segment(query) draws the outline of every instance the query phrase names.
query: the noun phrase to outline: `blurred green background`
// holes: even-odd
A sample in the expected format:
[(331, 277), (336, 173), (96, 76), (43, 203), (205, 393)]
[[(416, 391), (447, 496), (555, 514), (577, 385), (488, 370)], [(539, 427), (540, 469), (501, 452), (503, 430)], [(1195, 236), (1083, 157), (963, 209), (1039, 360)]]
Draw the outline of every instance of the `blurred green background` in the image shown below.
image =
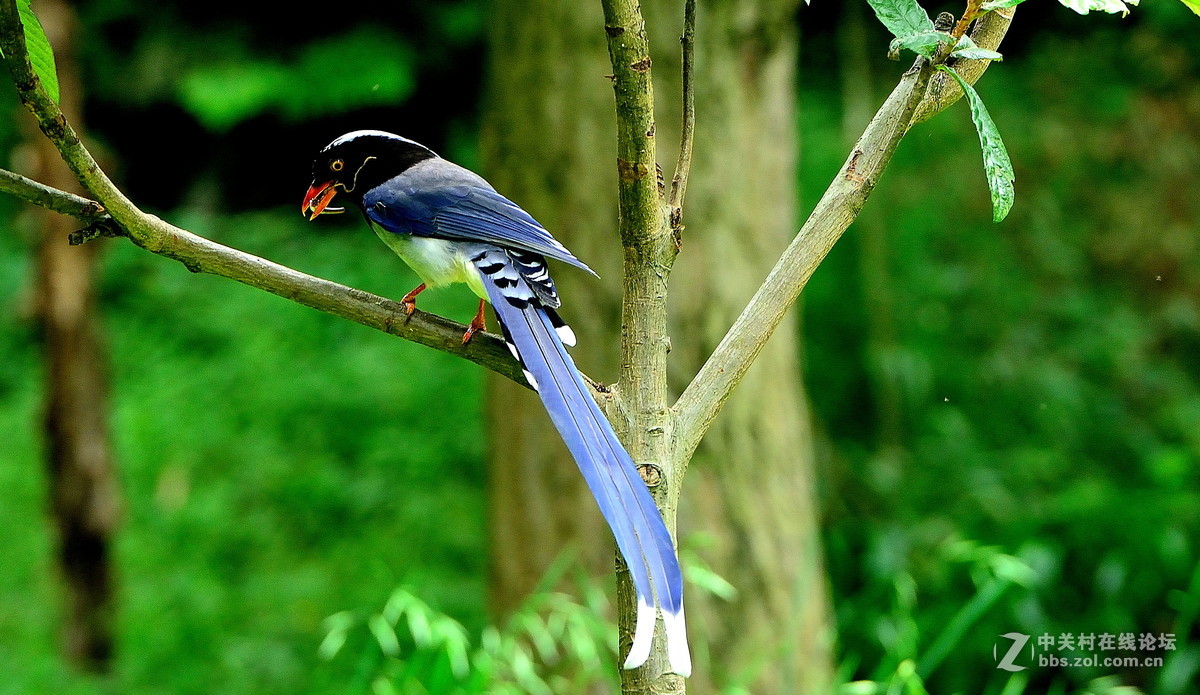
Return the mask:
[[(1072, 692), (1122, 682), (1162, 695), (1196, 692), (1200, 661), (1200, 193), (1200, 20), (1172, 1), (1151, 0), (1129, 17), (1079, 17), (1048, 0), (1031, 0), (979, 88), (1009, 146), (1017, 172), (1018, 202), (1006, 222), (993, 226), (975, 133), (963, 104), (912, 131), (864, 212), (803, 294), (804, 363), (819, 436), (822, 524), (842, 679), (888, 681), (909, 660), (930, 672), (929, 692)], [(363, 629), (330, 659), (318, 654), (334, 615), (374, 616), (400, 586), (477, 637), (486, 628), (487, 553), (482, 374), (477, 367), (226, 281), (198, 275), (122, 242), (106, 243), (100, 267), (99, 302), (111, 363), (113, 435), (125, 508), (114, 552), (118, 579), (117, 653), (111, 678), (79, 674), (60, 657), (61, 598), (41, 455), (42, 360), (31, 312), (33, 221), (12, 198), (0, 196), (0, 432), (0, 693), (364, 693), (377, 666)], [(315, 17), (309, 11), (128, 0), (79, 3), (78, 55), (89, 135), (133, 200), (197, 233), (319, 276), (396, 297), (418, 281), (350, 215), (318, 227), (296, 215), (313, 151), (341, 132), (370, 126), (397, 130), (468, 166), (475, 165), (488, 9), (482, 0), (356, 7)], [(845, 157), (847, 91), (866, 92), (874, 109), (902, 69), (884, 58), (887, 36), (873, 25), (866, 35), (869, 74), (847, 75), (838, 31), (845, 5), (820, 1), (800, 10), (801, 206), (810, 207)], [(1036, 669), (1011, 677), (994, 669), (997, 634), (1174, 632), (1178, 644), (1159, 669)], [(0, 144), (17, 166), (30, 129), (9, 88)], [(422, 308), (462, 319), (474, 308), (468, 292), (429, 295)]]

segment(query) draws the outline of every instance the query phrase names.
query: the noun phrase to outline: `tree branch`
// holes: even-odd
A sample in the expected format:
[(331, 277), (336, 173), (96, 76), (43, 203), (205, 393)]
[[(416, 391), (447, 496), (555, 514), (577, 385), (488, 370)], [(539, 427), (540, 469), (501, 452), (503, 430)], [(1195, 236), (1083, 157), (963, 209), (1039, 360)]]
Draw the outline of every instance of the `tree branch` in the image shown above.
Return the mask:
[[(0, 188), (22, 199), (94, 223), (103, 221), (105, 209), (124, 235), (145, 250), (178, 261), (193, 272), (206, 273), (231, 279), (304, 305), (471, 361), (528, 387), (519, 365), (513, 360), (499, 335), (479, 333), (465, 347), (460, 340), (467, 326), (419, 310), (409, 318), (397, 302), (306, 274), (209, 240), (172, 225), (135, 207), (102, 171), (33, 72), (14, 0), (0, 0), (0, 49), (21, 99), (82, 185), (95, 197), (98, 203), (54, 189), (7, 171), (0, 175)], [(103, 227), (112, 234), (112, 226)]]
[(7, 170), (0, 168), (0, 190), (35, 205), (76, 218), (85, 223), (90, 224), (108, 218), (103, 206), (91, 200), (41, 183)]
[[(931, 98), (928, 91), (934, 66), (922, 58), (908, 71), (868, 125), (839, 172), (799, 232), (728, 332), (672, 408), (676, 415), (676, 454), (681, 462), (687, 462), (718, 413), (796, 299), (821, 261), (857, 216), (906, 132), (914, 122), (918, 107), (927, 109), (920, 114), (927, 119), (955, 101), (939, 96)], [(999, 46), (1013, 13), (989, 12), (979, 23), (977, 45), (993, 50)], [(983, 73), (984, 64), (975, 76)]]

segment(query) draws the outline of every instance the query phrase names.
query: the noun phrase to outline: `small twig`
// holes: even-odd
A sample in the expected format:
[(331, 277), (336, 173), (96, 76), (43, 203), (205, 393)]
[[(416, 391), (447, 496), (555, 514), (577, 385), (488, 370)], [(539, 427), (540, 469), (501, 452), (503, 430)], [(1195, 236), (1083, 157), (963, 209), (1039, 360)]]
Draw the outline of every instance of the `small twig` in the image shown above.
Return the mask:
[(110, 238), (126, 236), (125, 232), (111, 217), (105, 217), (92, 223), (87, 226), (68, 235), (68, 243), (72, 246), (78, 246), (100, 238)]
[(951, 32), (956, 42), (964, 35), (972, 22), (982, 14), (982, 5), (985, 0), (968, 0), (967, 8), (962, 16)]
[(35, 205), (76, 218), (85, 223), (92, 223), (108, 217), (103, 207), (94, 201), (44, 184), (7, 170), (0, 168), (0, 190)]
[(682, 223), (682, 207), (691, 166), (695, 120), (694, 65), (695, 0), (686, 0), (684, 11), (684, 28), (680, 40), (682, 48), (682, 87), (683, 109), (680, 147), (668, 201), (671, 211), (671, 226), (678, 231)]

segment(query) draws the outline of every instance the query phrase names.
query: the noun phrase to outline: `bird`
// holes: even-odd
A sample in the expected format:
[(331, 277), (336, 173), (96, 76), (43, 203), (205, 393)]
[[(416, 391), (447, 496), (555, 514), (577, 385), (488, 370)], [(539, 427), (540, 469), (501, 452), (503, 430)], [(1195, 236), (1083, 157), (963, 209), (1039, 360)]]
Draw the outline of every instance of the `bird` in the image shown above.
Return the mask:
[(330, 204), (336, 198), (360, 209), (373, 232), (419, 276), (422, 283), (401, 298), (402, 309), (411, 317), (419, 294), (429, 288), (464, 282), (479, 298), (479, 308), (463, 337), (464, 344), (485, 327), (485, 304), (492, 305), (505, 341), (576, 462), (630, 570), (638, 601), (634, 637), (623, 667), (636, 669), (647, 661), (659, 614), (663, 619), (670, 670), (686, 677), (692, 672), (685, 627), (682, 574), (673, 541), (636, 466), (599, 407), (566, 348), (576, 344), (575, 334), (557, 311), (562, 303), (548, 269), (547, 258), (596, 274), (523, 209), (496, 191), (484, 178), (408, 138), (380, 130), (356, 130), (334, 139), (314, 156), (312, 183), (302, 199), (302, 214), (312, 221), (322, 214), (346, 211)]

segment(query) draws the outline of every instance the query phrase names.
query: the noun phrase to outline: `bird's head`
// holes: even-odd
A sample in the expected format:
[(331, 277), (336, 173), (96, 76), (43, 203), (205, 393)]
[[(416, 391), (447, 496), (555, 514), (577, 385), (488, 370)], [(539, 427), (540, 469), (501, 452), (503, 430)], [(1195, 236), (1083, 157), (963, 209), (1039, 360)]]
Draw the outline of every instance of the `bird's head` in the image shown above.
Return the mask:
[(340, 193), (350, 202), (361, 206), (363, 196), (366, 192), (399, 175), (418, 162), (437, 157), (431, 150), (409, 139), (382, 131), (365, 130), (351, 132), (336, 139), (317, 153), (313, 163), (313, 181), (302, 202), (302, 214), (311, 220), (323, 213), (341, 213), (345, 208), (330, 206), (330, 202)]

